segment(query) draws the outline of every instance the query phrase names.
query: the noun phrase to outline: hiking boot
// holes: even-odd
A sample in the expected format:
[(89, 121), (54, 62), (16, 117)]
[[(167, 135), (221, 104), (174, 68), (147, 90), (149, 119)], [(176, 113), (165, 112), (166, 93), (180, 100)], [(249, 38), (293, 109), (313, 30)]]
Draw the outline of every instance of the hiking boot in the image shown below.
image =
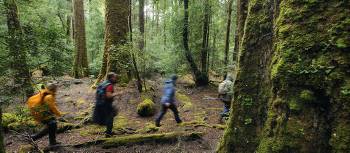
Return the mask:
[(58, 141), (51, 143), (50, 142), (49, 146), (52, 147), (58, 146), (62, 144), (61, 142), (56, 142)]
[(160, 127), (160, 123), (156, 122), (155, 125), (156, 127)]

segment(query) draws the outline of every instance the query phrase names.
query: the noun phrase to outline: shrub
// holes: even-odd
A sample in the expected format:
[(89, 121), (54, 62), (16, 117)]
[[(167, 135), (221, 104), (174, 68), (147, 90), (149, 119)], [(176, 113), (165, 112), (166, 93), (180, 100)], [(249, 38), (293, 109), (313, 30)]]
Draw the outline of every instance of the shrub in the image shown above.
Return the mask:
[(144, 101), (139, 104), (138, 103), (137, 109), (137, 113), (141, 116), (143, 117), (150, 116), (154, 115), (155, 111), (155, 105), (152, 100), (148, 99), (145, 99)]

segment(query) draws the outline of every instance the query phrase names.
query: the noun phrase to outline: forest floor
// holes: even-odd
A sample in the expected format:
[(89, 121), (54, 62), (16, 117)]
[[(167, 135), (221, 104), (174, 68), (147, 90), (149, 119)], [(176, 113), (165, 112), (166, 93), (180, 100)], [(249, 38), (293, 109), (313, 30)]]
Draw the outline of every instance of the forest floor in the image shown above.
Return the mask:
[[(95, 90), (91, 88), (92, 81), (88, 78), (79, 80), (77, 83), (75, 79), (68, 78), (61, 78), (59, 89), (56, 97), (59, 110), (63, 113), (67, 123), (60, 122), (57, 124), (65, 124), (80, 125), (57, 135), (57, 140), (64, 144), (60, 147), (52, 148), (48, 149), (48, 137), (46, 136), (36, 142), (38, 146), (41, 150), (50, 150), (54, 152), (123, 152), (127, 153), (138, 152), (152, 152), (165, 153), (169, 152), (197, 153), (214, 152), (225, 127), (225, 124), (219, 122), (219, 114), (222, 110), (222, 103), (214, 99), (217, 90), (215, 86), (209, 86), (201, 88), (197, 88), (189, 87), (187, 83), (177, 85), (177, 97), (180, 116), (184, 122), (181, 124), (176, 124), (172, 112), (168, 111), (161, 123), (160, 128), (154, 126), (154, 119), (159, 110), (159, 101), (161, 94), (161, 90), (163, 79), (156, 79), (147, 82), (149, 90), (148, 94), (144, 94), (140, 95), (133, 84), (131, 83), (122, 87), (117, 85), (115, 90), (118, 94), (114, 102), (118, 108), (119, 112), (114, 121), (114, 126), (113, 131), (117, 134), (109, 139), (105, 139), (103, 134), (105, 127), (98, 126), (91, 123), (80, 124), (91, 115), (95, 96)], [(20, 131), (19, 133), (9, 132), (5, 135), (5, 141), (7, 152), (16, 152), (25, 150), (29, 143), (25, 141)], [(145, 97), (149, 97), (154, 100), (157, 107), (157, 111), (155, 115), (151, 117), (141, 117), (136, 113), (137, 104), (141, 102)], [(173, 134), (180, 133), (188, 134), (195, 133), (196, 136), (190, 139), (178, 136), (170, 141), (152, 141), (152, 138), (137, 142), (138, 138), (144, 136), (156, 137), (156, 134)], [(113, 142), (114, 139), (118, 139), (117, 143), (111, 147), (106, 147), (106, 145), (95, 140), (100, 140)], [(120, 140), (126, 141), (126, 143), (119, 143)]]

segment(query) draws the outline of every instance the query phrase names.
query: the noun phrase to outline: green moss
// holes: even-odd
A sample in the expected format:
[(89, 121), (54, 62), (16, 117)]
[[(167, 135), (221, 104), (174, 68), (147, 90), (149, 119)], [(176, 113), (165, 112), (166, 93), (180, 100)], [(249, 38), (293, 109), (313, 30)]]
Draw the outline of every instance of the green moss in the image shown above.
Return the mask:
[(87, 126), (82, 127), (84, 128), (78, 129), (78, 133), (79, 132), (81, 136), (86, 136), (95, 135), (101, 133), (103, 133), (105, 131), (105, 127), (97, 125), (85, 125)]
[(183, 140), (192, 140), (199, 139), (203, 134), (204, 133), (196, 132), (191, 133), (179, 132), (171, 132), (171, 133), (151, 134), (147, 135), (143, 134), (137, 134), (128, 136), (120, 137), (116, 137), (112, 138), (104, 139), (106, 141), (102, 143), (102, 144), (104, 148), (117, 147), (119, 146), (143, 143), (152, 142), (162, 143), (172, 141), (177, 141), (180, 137), (182, 141)]
[(154, 123), (146, 123), (145, 127), (137, 131), (136, 133), (148, 133), (157, 132), (159, 129), (159, 127), (156, 127)]
[(312, 102), (314, 102), (316, 99), (313, 91), (307, 90), (302, 90), (300, 93), (299, 97), (301, 101), (309, 103)]
[(299, 113), (302, 109), (302, 105), (295, 100), (294, 99), (292, 100), (288, 103), (289, 105), (290, 110), (294, 113)]
[(337, 125), (332, 133), (330, 141), (331, 147), (332, 145), (333, 151), (334, 153), (341, 152), (348, 152), (350, 149), (350, 145), (349, 147), (350, 141), (350, 125), (344, 121), (345, 122), (341, 122)]
[(14, 113), (16, 114), (10, 113), (3, 113), (2, 116), (2, 125), (5, 130), (12, 130), (19, 131), (27, 129), (33, 129), (39, 126), (37, 122), (28, 114), (20, 114)]
[(150, 116), (154, 115), (155, 111), (155, 105), (151, 99), (145, 99), (144, 101), (139, 104), (138, 103), (137, 109), (137, 113), (141, 116), (143, 117)]
[(181, 107), (185, 110), (189, 110), (194, 107), (193, 106), (191, 99), (189, 98), (191, 97), (189, 97), (186, 95), (179, 92), (177, 92), (176, 95), (176, 99), (183, 104), (183, 107)]
[[(18, 151), (18, 153), (25, 153), (38, 152), (37, 149), (36, 149), (31, 145), (20, 145)], [(38, 151), (41, 152), (43, 151)]]

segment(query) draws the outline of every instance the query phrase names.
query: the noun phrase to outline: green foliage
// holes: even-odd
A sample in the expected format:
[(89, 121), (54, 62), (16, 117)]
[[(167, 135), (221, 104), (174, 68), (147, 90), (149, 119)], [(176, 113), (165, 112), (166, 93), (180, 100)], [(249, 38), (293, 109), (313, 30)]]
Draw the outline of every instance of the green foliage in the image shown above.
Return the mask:
[(137, 109), (137, 113), (141, 116), (143, 117), (150, 116), (154, 115), (155, 111), (155, 105), (151, 99), (145, 99), (144, 101), (138, 104)]
[(309, 90), (305, 90), (301, 91), (301, 92), (299, 96), (300, 100), (304, 102), (314, 102), (316, 100), (314, 94), (315, 93)]
[(20, 131), (24, 130), (33, 129), (37, 127), (38, 125), (31, 116), (29, 110), (26, 108), (21, 107), (17, 107), (15, 111), (15, 113), (3, 113), (2, 116), (2, 127), (6, 130), (11, 130)]

